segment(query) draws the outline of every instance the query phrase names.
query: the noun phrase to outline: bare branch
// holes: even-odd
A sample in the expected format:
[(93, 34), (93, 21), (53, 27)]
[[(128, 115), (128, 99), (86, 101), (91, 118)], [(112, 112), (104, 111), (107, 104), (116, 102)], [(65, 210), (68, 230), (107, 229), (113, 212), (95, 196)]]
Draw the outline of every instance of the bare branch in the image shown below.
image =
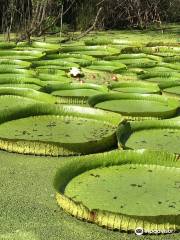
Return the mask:
[(89, 32), (93, 31), (96, 26), (97, 23), (101, 12), (103, 8), (101, 7), (100, 7), (95, 18), (93, 25), (79, 36), (73, 39), (74, 40), (78, 40), (82, 38), (88, 34)]

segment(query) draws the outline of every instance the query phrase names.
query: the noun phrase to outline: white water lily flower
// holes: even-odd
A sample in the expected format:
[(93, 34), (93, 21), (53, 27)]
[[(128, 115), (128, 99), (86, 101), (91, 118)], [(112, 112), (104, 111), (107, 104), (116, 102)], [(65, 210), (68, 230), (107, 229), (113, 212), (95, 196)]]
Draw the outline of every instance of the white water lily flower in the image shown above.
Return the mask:
[(80, 75), (81, 75), (81, 73), (80, 69), (76, 68), (77, 67), (72, 67), (70, 71), (70, 75), (74, 77), (76, 77)]

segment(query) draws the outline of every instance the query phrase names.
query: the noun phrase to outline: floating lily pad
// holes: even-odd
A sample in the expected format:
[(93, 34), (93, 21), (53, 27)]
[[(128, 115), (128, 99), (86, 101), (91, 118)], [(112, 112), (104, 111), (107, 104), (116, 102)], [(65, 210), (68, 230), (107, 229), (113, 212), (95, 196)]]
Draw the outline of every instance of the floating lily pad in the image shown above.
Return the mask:
[(8, 73), (13, 74), (21, 74), (34, 76), (35, 74), (36, 73), (32, 70), (26, 69), (25, 70), (23, 66), (17, 65), (4, 64), (0, 64), (0, 74), (4, 74)]
[(50, 52), (57, 52), (60, 48), (60, 44), (55, 44), (43, 42), (39, 42), (36, 41), (32, 42), (31, 46), (34, 48), (39, 48), (43, 50), (43, 51)]
[(57, 58), (62, 59), (73, 58), (86, 60), (90, 61), (94, 61), (97, 59), (91, 56), (85, 55), (84, 55), (80, 53), (81, 54), (67, 53), (58, 53), (60, 54), (49, 55), (48, 53), (47, 59), (59, 59)]
[(86, 97), (88, 98), (90, 96), (96, 95), (100, 93), (100, 91), (93, 89), (73, 89), (69, 90), (59, 90), (52, 92), (52, 95), (60, 97)]
[(176, 98), (180, 99), (180, 85), (172, 87), (168, 88), (165, 88), (163, 91), (164, 94), (170, 96), (172, 96)]
[(50, 65), (45, 65), (39, 66), (35, 69), (38, 71), (45, 71), (43, 70), (55, 72), (60, 70), (63, 71), (61, 70), (66, 71), (68, 71), (73, 67), (79, 68), (79, 65), (75, 63), (69, 62), (62, 62), (62, 65), (52, 65), (48, 64)]
[(175, 231), (180, 229), (180, 218), (179, 207), (180, 209), (179, 176), (180, 172), (179, 163), (174, 155), (167, 154), (162, 152), (136, 151), (115, 151), (104, 154), (92, 155), (81, 158), (77, 158), (73, 159), (60, 169), (56, 175), (54, 183), (57, 192), (57, 200), (59, 205), (67, 212), (78, 218), (86, 220), (108, 228), (134, 232), (136, 228), (142, 227), (145, 230), (171, 230)]
[(0, 58), (15, 60), (28, 60), (26, 61), (31, 60), (29, 61), (33, 60), (36, 60), (41, 58), (46, 55), (45, 54), (45, 53), (40, 51), (34, 50), (35, 51), (31, 50), (3, 50), (5, 51), (0, 51)]
[(105, 65), (103, 66), (94, 64), (86, 67), (87, 69), (101, 71), (113, 73), (121, 73), (124, 68), (125, 64), (123, 67), (110, 65)]
[(52, 81), (56, 81), (60, 83), (68, 83), (72, 81), (71, 78), (66, 77), (66, 76), (55, 74), (54, 74), (41, 73), (37, 75), (40, 80), (45, 81), (50, 81), (48, 82)]
[(176, 113), (179, 105), (178, 101), (174, 99), (161, 96), (152, 94), (138, 94), (132, 93), (130, 94), (126, 93), (111, 93), (107, 94), (102, 94), (90, 97), (88, 102), (90, 106), (114, 112), (120, 113), (125, 116), (140, 117), (151, 117), (164, 118), (173, 117)]
[(166, 151), (171, 152), (178, 154), (180, 154), (180, 118), (176, 118), (178, 119), (162, 120), (152, 120), (141, 122), (130, 122), (132, 123), (127, 122), (123, 124), (120, 125), (117, 136), (118, 136), (119, 146), (126, 149), (153, 149)]
[(140, 94), (149, 93), (159, 93), (160, 91), (160, 90), (157, 84), (146, 83), (137, 81), (129, 82), (125, 81), (127, 82), (122, 82), (111, 84), (109, 87), (111, 90), (119, 92), (132, 93), (142, 93)]
[[(26, 115), (30, 114), (31, 110), (31, 108), (35, 107), (36, 103), (36, 101), (32, 99), (29, 99), (24, 97), (11, 95), (11, 97), (8, 93), (7, 95), (1, 95), (0, 98), (0, 123), (5, 121), (18, 118), (18, 116), (23, 116), (25, 113)], [(1, 87), (0, 90), (1, 92)], [(29, 110), (29, 114), (28, 112)]]
[(16, 120), (5, 123), (0, 125), (0, 149), (6, 150), (12, 152), (40, 155), (62, 156), (71, 155), (87, 154), (93, 153), (110, 149), (116, 146), (116, 127), (106, 122), (91, 119), (63, 116), (44, 115), (46, 116), (35, 116)]
[(90, 96), (96, 95), (105, 92), (103, 93), (108, 92), (108, 89), (104, 86), (93, 84), (84, 84), (86, 83), (81, 84), (76, 83), (73, 83), (69, 84), (49, 84), (43, 88), (43, 91), (50, 92), (51, 92), (52, 95), (57, 97), (58, 98), (57, 102), (59, 103), (74, 104), (85, 104)]
[(38, 75), (39, 75), (43, 74), (42, 75), (46, 74), (54, 76), (52, 75), (54, 75), (66, 76), (66, 72), (64, 70), (60, 70), (48, 68), (48, 66), (45, 68), (40, 69), (42, 68), (36, 68)]
[(41, 89), (41, 87), (35, 84), (25, 84), (21, 83), (23, 84), (0, 84), (0, 88), (7, 88), (5, 87), (12, 88), (25, 88), (28, 89), (26, 88), (30, 89), (37, 90), (37, 91)]
[(133, 67), (148, 68), (155, 67), (157, 64), (157, 62), (147, 58), (143, 58), (139, 59), (139, 58), (137, 59), (127, 59), (113, 60), (114, 63), (119, 62), (117, 63), (122, 63), (128, 66), (129, 67)]
[(67, 46), (63, 46), (61, 50), (61, 52), (67, 53), (70, 52), (74, 54), (78, 54), (87, 55), (95, 57), (101, 57), (106, 56), (119, 54), (120, 52), (121, 51), (116, 48), (107, 46), (74, 46), (71, 45)]
[(13, 67), (14, 65), (18, 68), (29, 68), (31, 65), (31, 63), (29, 62), (18, 60), (3, 59), (0, 59), (0, 64), (3, 65), (1, 64), (5, 65), (9, 65)]
[[(172, 171), (168, 168), (161, 166), (135, 165), (127, 164), (127, 165), (93, 169), (82, 174), (73, 179), (66, 187), (65, 191), (65, 195), (79, 202), (83, 202), (89, 209), (99, 209), (106, 211), (139, 216), (152, 215), (168, 214), (178, 214), (180, 205), (179, 201), (180, 197), (180, 194), (177, 194), (178, 185), (175, 189), (175, 182), (178, 182), (180, 170), (176, 169)], [(158, 187), (154, 189), (160, 182), (166, 182), (166, 184), (162, 184)], [(170, 206), (168, 206), (172, 204), (172, 210)], [(166, 190), (168, 185), (168, 192)], [(153, 198), (152, 195), (152, 190), (153, 192)], [(152, 206), (150, 209), (149, 205)], [(100, 194), (95, 194), (96, 192)]]
[(45, 93), (40, 92), (33, 89), (27, 88), (4, 87), (0, 87), (0, 95), (13, 95), (20, 96), (28, 98), (37, 100), (37, 101), (49, 103), (53, 104), (56, 103), (56, 98), (52, 96)]
[(29, 71), (27, 74), (18, 74), (6, 73), (0, 74), (0, 84), (35, 84), (39, 86), (43, 86), (44, 85), (42, 81), (40, 79), (36, 78), (32, 75), (29, 75)]
[(172, 77), (168, 78), (154, 77), (155, 78), (151, 78), (144, 80), (150, 83), (154, 83), (158, 84), (158, 85), (160, 88), (161, 89), (165, 88), (171, 84), (175, 84), (180, 81), (178, 80), (180, 79)]
[(57, 59), (53, 60), (45, 60), (35, 61), (34, 60), (33, 65), (40, 68), (50, 68), (50, 65), (53, 69), (53, 67), (57, 68), (56, 67), (61, 69), (63, 70), (67, 70), (73, 67), (77, 67), (78, 69), (79, 65), (78, 64), (68, 61), (61, 59)]

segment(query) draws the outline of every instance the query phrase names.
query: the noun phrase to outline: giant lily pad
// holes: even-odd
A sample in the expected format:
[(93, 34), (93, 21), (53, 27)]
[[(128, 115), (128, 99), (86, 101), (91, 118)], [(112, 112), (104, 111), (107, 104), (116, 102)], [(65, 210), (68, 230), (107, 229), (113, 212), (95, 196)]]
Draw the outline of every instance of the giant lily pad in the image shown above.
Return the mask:
[(113, 63), (117, 63), (116, 62), (124, 64), (128, 66), (129, 67), (136, 67), (145, 68), (149, 68), (153, 67), (157, 65), (157, 62), (147, 58), (138, 59), (140, 58), (136, 59), (127, 59), (113, 60)]
[(180, 229), (180, 214), (179, 212), (180, 204), (179, 200), (180, 196), (178, 192), (179, 184), (180, 165), (175, 156), (161, 152), (137, 151), (116, 151), (108, 153), (86, 156), (87, 157), (73, 159), (60, 169), (56, 175), (54, 183), (57, 193), (57, 199), (58, 203), (65, 211), (78, 218), (86, 220), (108, 228), (134, 232), (136, 228), (142, 228), (145, 230), (169, 230), (176, 231)]
[(9, 65), (13, 67), (14, 65), (18, 68), (28, 68), (32, 65), (30, 64), (32, 63), (20, 60), (16, 60), (4, 59), (0, 59), (0, 64), (3, 65), (1, 64), (5, 65)]
[(180, 99), (180, 83), (179, 85), (177, 84), (178, 85), (167, 88), (163, 89), (163, 94), (170, 96), (172, 96), (178, 99)]
[(109, 91), (108, 90), (107, 87), (99, 85), (93, 84), (88, 84), (82, 83), (84, 84), (76, 83), (72, 83), (70, 84), (49, 84), (43, 88), (43, 91), (51, 92), (52, 95), (57, 97), (58, 100), (57, 101), (58, 103), (81, 104), (85, 104), (90, 96), (96, 95), (101, 93), (105, 93)]
[(0, 87), (0, 95), (13, 95), (20, 96), (28, 98), (37, 100), (38, 101), (45, 102), (53, 104), (56, 103), (56, 98), (52, 96), (45, 93), (40, 92), (33, 89), (27, 88), (4, 87)]
[(10, 74), (6, 73), (0, 74), (0, 84), (35, 84), (39, 86), (43, 86), (44, 85), (42, 81), (40, 79), (36, 78), (32, 75), (28, 75), (29, 73), (29, 72), (26, 74), (16, 74), (8, 73)]
[(79, 67), (79, 65), (75, 63), (61, 59), (56, 59), (52, 60), (46, 60), (34, 61), (33, 64), (34, 66), (42, 68), (44, 67), (45, 68), (49, 68), (49, 66), (53, 67), (53, 66), (57, 67), (56, 66), (63, 70), (65, 70), (69, 69), (73, 67)]
[(47, 68), (36, 68), (37, 72), (38, 75), (45, 74), (52, 75), (52, 76), (56, 75), (61, 76), (66, 76), (66, 72), (63, 70), (54, 69), (48, 68), (48, 65)]
[(132, 94), (124, 93), (110, 93), (108, 94), (102, 94), (90, 97), (88, 103), (89, 101), (90, 106), (114, 112), (120, 113), (125, 116), (140, 117), (147, 117), (166, 118), (174, 116), (176, 113), (179, 105), (178, 101), (174, 99), (161, 96), (152, 94), (140, 94), (130, 93)]
[(38, 76), (39, 79), (43, 81), (50, 81), (48, 82), (52, 81), (52, 82), (56, 81), (60, 83), (68, 83), (72, 81), (71, 78), (66, 77), (66, 76), (55, 74), (39, 73)]
[[(88, 108), (81, 108), (69, 106), (65, 107), (61, 106), (58, 108), (51, 105), (43, 104), (39, 104), (38, 109), (34, 109), (34, 113), (30, 112), (32, 117), (20, 118), (16, 120), (7, 122), (0, 125), (0, 149), (6, 150), (12, 152), (31, 154), (39, 155), (62, 156), (85, 154), (100, 152), (116, 147), (117, 142), (116, 137), (116, 129), (118, 124), (121, 120), (118, 115), (107, 114), (106, 112), (97, 110), (93, 111)], [(31, 115), (28, 112), (27, 116)]]
[(121, 73), (124, 68), (125, 64), (124, 66), (122, 65), (123, 66), (108, 65), (101, 65), (103, 66), (94, 64), (86, 67), (87, 69), (101, 71), (113, 73)]
[(18, 74), (31, 75), (31, 76), (35, 75), (35, 72), (33, 70), (25, 69), (21, 66), (19, 65), (12, 65), (4, 64), (0, 64), (0, 73), (4, 74), (8, 73), (13, 74)]
[(171, 84), (175, 84), (179, 82), (179, 79), (174, 77), (163, 78), (159, 77), (153, 77), (155, 78), (150, 78), (144, 81), (146, 81), (150, 83), (157, 83), (158, 85), (161, 89), (163, 88), (167, 88), (167, 86), (169, 86)]
[(80, 53), (81, 54), (67, 53), (60, 53), (58, 54), (53, 54), (49, 55), (48, 53), (48, 56), (45, 58), (50, 59), (59, 59), (57, 58), (62, 59), (66, 59), (70, 58), (77, 59), (81, 59), (90, 61), (94, 61), (97, 59), (93, 57), (88, 55), (84, 55)]
[(141, 122), (130, 122), (132, 123), (127, 122), (120, 125), (119, 127), (117, 137), (118, 135), (119, 146), (126, 149), (156, 149), (156, 150), (160, 149), (165, 151), (172, 152), (180, 155), (180, 118), (174, 118), (176, 119), (162, 120), (152, 120)]
[(43, 51), (48, 52), (57, 52), (60, 48), (60, 44), (55, 44), (43, 42), (41, 42), (34, 41), (31, 46), (34, 48), (35, 48), (39, 49), (37, 48), (43, 49)]
[(27, 83), (23, 84), (24, 83), (20, 84), (16, 83), (18, 84), (10, 84), (6, 83), (8, 84), (0, 84), (0, 90), (2, 88), (6, 88), (7, 87), (12, 89), (13, 88), (27, 88), (25, 89), (29, 88), (27, 89), (33, 89), (38, 91), (42, 88), (41, 87), (35, 84), (25, 84)]
[(158, 88), (157, 84), (146, 83), (138, 81), (126, 82), (128, 81), (124, 82), (115, 83), (110, 85), (109, 88), (114, 91), (120, 92), (131, 93), (142, 93), (140, 94), (149, 93), (159, 93), (160, 91), (159, 86)]
[(44, 53), (40, 51), (34, 50), (35, 51), (31, 50), (18, 50), (20, 51), (16, 50), (3, 50), (5, 51), (0, 51), (0, 55), (1, 59), (3, 58), (7, 59), (16, 60), (28, 60), (26, 61), (31, 60), (29, 61), (34, 60), (35, 60), (39, 59), (44, 56), (45, 56), (45, 53)]
[(87, 55), (95, 57), (101, 57), (106, 56), (119, 54), (120, 52), (121, 51), (116, 48), (115, 48), (107, 46), (75, 46), (70, 45), (68, 46), (63, 46), (61, 50), (61, 52), (68, 53), (70, 52), (76, 54), (80, 54)]
[[(36, 104), (36, 101), (32, 99), (24, 98), (26, 97), (11, 95), (10, 97), (10, 94), (4, 92), (4, 95), (0, 95), (0, 123), (4, 122), (5, 121), (18, 118), (20, 116), (26, 116), (31, 113), (32, 108), (36, 109), (35, 108)], [(1, 87), (0, 89), (1, 91)]]

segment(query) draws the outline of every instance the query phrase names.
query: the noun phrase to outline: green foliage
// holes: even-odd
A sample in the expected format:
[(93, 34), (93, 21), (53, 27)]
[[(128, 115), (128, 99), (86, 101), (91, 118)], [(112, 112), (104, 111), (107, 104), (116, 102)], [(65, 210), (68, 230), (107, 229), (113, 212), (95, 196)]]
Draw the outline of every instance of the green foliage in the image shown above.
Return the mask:
[[(82, 30), (87, 29), (94, 24), (98, 12), (101, 8), (100, 14), (94, 27), (103, 29), (120, 28), (128, 27), (145, 28), (154, 26), (157, 28), (161, 27), (163, 21), (170, 21), (175, 22), (179, 21), (179, 12), (180, 14), (179, 0), (159, 0), (161, 1), (156, 0), (150, 1), (146, 0), (130, 1), (131, 0), (121, 2), (118, 0), (113, 1), (107, 0), (102, 1), (98, 0), (83, 1), (63, 0), (50, 0), (52, 1), (44, 0), (28, 0), (12, 1), (8, 0), (4, 5), (3, 12), (0, 11), (0, 18), (2, 25), (0, 30), (9, 32), (13, 30), (20, 30), (31, 35), (41, 35), (48, 30), (54, 32), (62, 30), (62, 25), (68, 26), (68, 29), (75, 29)], [(63, 13), (62, 10), (62, 5), (63, 7)]]

